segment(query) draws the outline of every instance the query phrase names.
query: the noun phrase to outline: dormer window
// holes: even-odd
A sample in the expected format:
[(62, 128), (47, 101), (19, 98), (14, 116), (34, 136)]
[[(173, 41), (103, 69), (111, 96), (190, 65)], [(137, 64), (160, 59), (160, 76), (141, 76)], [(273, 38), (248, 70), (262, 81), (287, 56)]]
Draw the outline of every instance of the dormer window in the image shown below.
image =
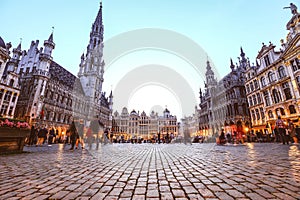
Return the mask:
[(270, 61), (269, 56), (267, 54), (264, 58), (264, 61), (267, 67), (268, 66), (271, 64)]

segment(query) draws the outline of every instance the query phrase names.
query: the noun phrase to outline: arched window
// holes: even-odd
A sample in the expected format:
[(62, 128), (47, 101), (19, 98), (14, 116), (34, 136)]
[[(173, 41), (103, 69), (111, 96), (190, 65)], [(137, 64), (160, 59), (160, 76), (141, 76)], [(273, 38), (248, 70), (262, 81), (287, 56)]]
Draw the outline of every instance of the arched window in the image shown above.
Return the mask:
[(276, 111), (277, 116), (284, 116), (285, 114), (285, 112), (283, 108), (278, 108), (274, 111)]
[(282, 84), (282, 86), (286, 99), (287, 100), (292, 99), (292, 96), (291, 91), (289, 85), (289, 84), (290, 83), (286, 82)]
[(271, 105), (270, 98), (268, 91), (264, 91), (264, 97), (266, 106), (270, 106)]
[(296, 114), (296, 110), (294, 105), (290, 105), (289, 108), (290, 114)]
[(262, 77), (261, 79), (261, 83), (262, 87), (266, 86), (266, 84), (265, 77)]
[(270, 119), (274, 118), (274, 116), (271, 110), (269, 112), (268, 110), (268, 115)]
[(279, 78), (281, 79), (287, 76), (285, 70), (283, 66), (280, 66), (278, 69)]
[(280, 96), (279, 92), (278, 92), (275, 88), (272, 92), (274, 103), (279, 103), (281, 99)]
[(271, 70), (268, 74), (268, 78), (270, 83), (274, 82), (275, 80), (276, 82), (275, 73), (272, 71)]

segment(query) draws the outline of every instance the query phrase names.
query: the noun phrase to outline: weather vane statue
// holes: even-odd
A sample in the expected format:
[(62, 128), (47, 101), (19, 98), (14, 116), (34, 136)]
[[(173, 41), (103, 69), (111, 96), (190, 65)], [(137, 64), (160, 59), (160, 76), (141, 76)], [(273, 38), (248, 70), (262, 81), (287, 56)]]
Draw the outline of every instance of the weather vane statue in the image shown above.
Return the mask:
[(294, 15), (298, 14), (297, 10), (297, 6), (294, 4), (292, 3), (291, 2), (289, 7), (285, 7), (282, 9), (286, 9), (290, 8), (291, 9), (291, 13)]

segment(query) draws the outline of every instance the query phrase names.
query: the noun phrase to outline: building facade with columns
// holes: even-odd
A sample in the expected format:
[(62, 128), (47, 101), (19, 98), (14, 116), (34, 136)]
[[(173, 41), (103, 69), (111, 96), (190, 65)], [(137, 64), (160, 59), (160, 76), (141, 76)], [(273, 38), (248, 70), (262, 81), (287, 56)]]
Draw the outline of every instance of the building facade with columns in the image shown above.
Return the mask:
[(10, 55), (9, 49), (11, 48), (11, 44), (9, 43), (5, 44), (4, 40), (0, 37), (0, 117), (9, 118), (13, 118), (20, 92), (19, 77), (19, 75), (15, 72), (17, 72), (17, 68), (20, 56), (21, 51), (20, 53), (21, 44), (18, 45), (18, 47), (13, 49), (13, 54), (11, 58)]
[(72, 120), (79, 120), (87, 125), (92, 120), (98, 119), (106, 128), (111, 128), (111, 117), (113, 102), (112, 91), (108, 97), (102, 89), (104, 71), (103, 50), (103, 39), (104, 29), (102, 19), (102, 3), (100, 6), (96, 19), (92, 25), (92, 29), (90, 33), (90, 38), (86, 54), (81, 56), (79, 68), (78, 77), (69, 72), (65, 68), (53, 60), (52, 53), (55, 47), (53, 31), (50, 35), (48, 39), (44, 41), (43, 46), (39, 48), (39, 40), (32, 41), (28, 51), (22, 51), (20, 45), (16, 52), (19, 57), (19, 61), (16, 72), (20, 77), (21, 90), (15, 113), (15, 117), (23, 119), (32, 124), (43, 125), (50, 127), (59, 127), (65, 130)]
[(116, 110), (113, 116), (113, 128), (112, 126), (113, 133), (116, 137), (122, 135), (127, 139), (132, 138), (137, 138), (150, 139), (157, 136), (158, 133), (161, 133), (161, 137), (165, 135), (170, 134), (178, 135), (178, 126), (177, 117), (172, 115), (168, 109), (165, 109), (162, 116), (159, 116), (157, 112), (152, 111), (148, 116), (144, 111), (142, 113), (132, 110), (129, 114), (126, 107), (124, 107), (120, 115)]
[(290, 119), (299, 125), (300, 109), (300, 39), (300, 14), (296, 11), (295, 11), (286, 26), (288, 33), (285, 40), (281, 39), (281, 46), (278, 50), (273, 43), (263, 44), (257, 56), (257, 66), (254, 66), (248, 69), (246, 75), (246, 84), (248, 101), (251, 115), (252, 130), (256, 132), (259, 131), (263, 133), (270, 133), (274, 127), (276, 119), (280, 116), (285, 120)]

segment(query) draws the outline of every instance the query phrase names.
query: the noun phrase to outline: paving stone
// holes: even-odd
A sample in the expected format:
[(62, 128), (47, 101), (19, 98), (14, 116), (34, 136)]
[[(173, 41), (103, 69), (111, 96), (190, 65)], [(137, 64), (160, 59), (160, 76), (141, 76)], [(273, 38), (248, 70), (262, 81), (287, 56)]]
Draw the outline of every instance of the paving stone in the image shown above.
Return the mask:
[(145, 195), (134, 195), (132, 198), (132, 200), (145, 200), (146, 199)]
[(219, 199), (226, 200), (233, 200), (237, 198), (232, 198), (234, 197), (230, 196), (225, 192), (215, 192), (215, 196), (219, 198)]
[(60, 191), (58, 192), (49, 198), (52, 199), (63, 199), (66, 195), (70, 193), (69, 191)]
[(265, 199), (263, 197), (258, 194), (253, 192), (254, 193), (246, 193), (245, 195), (251, 199), (254, 200), (261, 199)]
[(135, 188), (134, 194), (137, 195), (145, 195), (146, 193), (146, 188), (144, 187), (139, 187)]
[(80, 192), (71, 192), (65, 196), (64, 199), (66, 200), (70, 200), (78, 198), (81, 194)]
[(146, 193), (146, 197), (149, 198), (158, 198), (159, 196), (158, 190), (153, 190), (149, 189), (151, 190), (148, 189)]
[(297, 199), (287, 194), (281, 193), (273, 193), (273, 195), (274, 195), (280, 198), (280, 199), (289, 200), (295, 200)]
[[(219, 146), (204, 143), (195, 145), (173, 144), (156, 145), (152, 144), (124, 144), (102, 145), (99, 150), (70, 151), (64, 150), (62, 145), (55, 144), (50, 147), (25, 147), (25, 151), (32, 152), (28, 154), (6, 155), (4, 160), (0, 158), (0, 199), (49, 199), (53, 198), (70, 199), (201, 199), (294, 199), (300, 198), (300, 153), (298, 148), (286, 150), (286, 146), (271, 143), (255, 144), (250, 148), (245, 145)], [(254, 151), (256, 157), (251, 157)]]
[(185, 197), (185, 194), (183, 190), (175, 189), (173, 189), (171, 190), (175, 198), (181, 197)]
[[(225, 192), (229, 194), (231, 196), (235, 198), (241, 198), (246, 196), (240, 192), (236, 190), (225, 190)], [(257, 190), (256, 192), (260, 194)]]

